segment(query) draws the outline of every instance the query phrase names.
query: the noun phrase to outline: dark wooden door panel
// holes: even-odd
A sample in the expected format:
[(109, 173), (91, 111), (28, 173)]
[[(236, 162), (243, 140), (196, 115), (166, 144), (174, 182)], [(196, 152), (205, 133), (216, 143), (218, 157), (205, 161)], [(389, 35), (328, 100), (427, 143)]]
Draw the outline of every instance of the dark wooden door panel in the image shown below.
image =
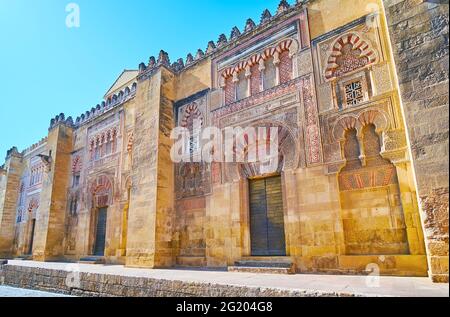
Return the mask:
[(36, 221), (34, 218), (32, 221), (31, 233), (29, 246), (28, 251), (28, 255), (32, 255), (33, 251), (34, 238), (35, 232)]
[(251, 243), (253, 256), (282, 256), (286, 255), (283, 206), (282, 196), (281, 177), (272, 177), (270, 178), (250, 181), (250, 201)]
[(94, 255), (97, 256), (104, 256), (104, 254), (106, 243), (106, 237), (107, 215), (107, 210), (106, 208), (102, 208), (98, 210), (97, 220), (96, 233), (96, 237), (94, 251)]
[(283, 203), (282, 196), (281, 177), (274, 177), (266, 179), (266, 193), (267, 207), (268, 229), (268, 249), (271, 255), (278, 256), (285, 256), (286, 254), (284, 223)]
[(259, 256), (265, 256), (268, 248), (267, 241), (267, 230), (266, 203), (265, 184), (264, 180), (256, 180), (250, 182), (250, 189), (251, 229), (252, 236), (251, 240), (252, 250), (252, 255)]

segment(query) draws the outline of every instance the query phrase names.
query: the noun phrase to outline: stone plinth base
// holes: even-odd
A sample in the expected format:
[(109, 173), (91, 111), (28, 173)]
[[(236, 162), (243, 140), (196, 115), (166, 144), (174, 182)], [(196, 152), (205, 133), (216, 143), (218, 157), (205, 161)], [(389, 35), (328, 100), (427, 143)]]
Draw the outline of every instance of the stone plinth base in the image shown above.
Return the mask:
[(365, 256), (329, 256), (307, 257), (301, 257), (296, 259), (297, 273), (310, 273), (331, 274), (340, 275), (338, 274), (353, 275), (366, 275), (370, 274), (386, 276), (428, 277), (428, 267), (426, 255), (377, 255), (371, 256), (369, 255)]
[(199, 267), (199, 268), (208, 266), (207, 265), (207, 262), (206, 257), (185, 256), (184, 256), (179, 256), (181, 257), (177, 257), (177, 266), (182, 267)]
[(388, 277), (380, 276), (378, 288), (368, 284), (366, 276), (342, 276), (303, 274), (291, 275), (243, 273), (233, 273), (222, 271), (178, 269), (174, 270), (160, 269), (151, 270), (147, 269), (132, 269), (121, 266), (79, 264), (71, 263), (47, 263), (27, 261), (9, 261), (7, 265), (0, 265), (0, 284), (21, 288), (34, 289), (78, 296), (166, 297), (311, 297), (330, 296), (334, 297), (345, 296), (389, 296), (448, 297), (449, 291), (448, 286), (444, 284), (433, 284), (430, 278)]

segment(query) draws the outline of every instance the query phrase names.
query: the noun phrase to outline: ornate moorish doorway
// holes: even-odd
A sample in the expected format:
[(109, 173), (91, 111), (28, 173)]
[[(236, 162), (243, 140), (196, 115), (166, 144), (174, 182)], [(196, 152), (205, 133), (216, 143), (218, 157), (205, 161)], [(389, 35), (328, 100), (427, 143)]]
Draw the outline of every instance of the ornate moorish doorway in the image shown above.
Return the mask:
[(107, 240), (113, 238), (109, 235), (107, 235), (108, 212), (108, 208), (113, 205), (113, 198), (112, 184), (108, 176), (104, 175), (101, 175), (94, 180), (90, 185), (90, 189), (92, 200), (90, 222), (89, 254), (98, 257), (103, 257), (109, 252), (107, 249), (109, 244)]
[(250, 222), (251, 246), (251, 250), (252, 256), (286, 256), (286, 248), (283, 205), (281, 177), (279, 176), (257, 179), (253, 179), (249, 181)]
[(97, 256), (104, 256), (105, 252), (106, 242), (106, 237), (107, 215), (107, 208), (99, 208), (97, 212), (96, 230), (94, 248), (94, 255)]
[(28, 218), (26, 228), (26, 233), (25, 244), (23, 250), (22, 250), (24, 255), (32, 255), (33, 253), (34, 237), (36, 229), (36, 218), (37, 210), (39, 207), (39, 203), (38, 199), (34, 198), (32, 198), (29, 203), (28, 210)]

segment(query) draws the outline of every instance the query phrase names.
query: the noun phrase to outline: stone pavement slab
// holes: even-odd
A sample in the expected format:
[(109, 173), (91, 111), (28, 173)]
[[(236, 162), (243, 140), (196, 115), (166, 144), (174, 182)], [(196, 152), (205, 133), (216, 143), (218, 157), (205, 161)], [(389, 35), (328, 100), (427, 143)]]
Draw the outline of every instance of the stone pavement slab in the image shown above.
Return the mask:
[(171, 281), (175, 281), (213, 285), (222, 285), (255, 288), (294, 291), (311, 293), (315, 292), (328, 294), (333, 292), (345, 297), (345, 294), (356, 296), (422, 297), (449, 297), (449, 284), (435, 284), (428, 278), (348, 276), (320, 275), (289, 275), (242, 273), (234, 273), (222, 271), (183, 269), (144, 269), (128, 268), (116, 265), (112, 266), (104, 265), (56, 263), (47, 263), (27, 261), (9, 261), (7, 265), (65, 271), (77, 271), (86, 273)]

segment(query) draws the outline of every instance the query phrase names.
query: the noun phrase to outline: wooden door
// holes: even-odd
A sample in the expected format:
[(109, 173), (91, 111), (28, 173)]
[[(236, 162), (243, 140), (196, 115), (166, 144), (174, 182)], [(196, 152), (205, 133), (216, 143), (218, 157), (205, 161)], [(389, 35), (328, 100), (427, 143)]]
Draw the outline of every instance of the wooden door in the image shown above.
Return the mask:
[(252, 256), (286, 256), (286, 248), (284, 226), (284, 219), (282, 195), (281, 176), (262, 179), (250, 180), (250, 224), (251, 240)]
[(107, 208), (100, 208), (97, 213), (96, 235), (95, 236), (94, 255), (97, 256), (104, 256), (104, 254), (106, 243), (106, 237), (107, 215)]
[(31, 225), (31, 230), (29, 243), (28, 250), (28, 255), (32, 255), (33, 251), (34, 238), (35, 232), (36, 221), (37, 220), (33, 219)]

